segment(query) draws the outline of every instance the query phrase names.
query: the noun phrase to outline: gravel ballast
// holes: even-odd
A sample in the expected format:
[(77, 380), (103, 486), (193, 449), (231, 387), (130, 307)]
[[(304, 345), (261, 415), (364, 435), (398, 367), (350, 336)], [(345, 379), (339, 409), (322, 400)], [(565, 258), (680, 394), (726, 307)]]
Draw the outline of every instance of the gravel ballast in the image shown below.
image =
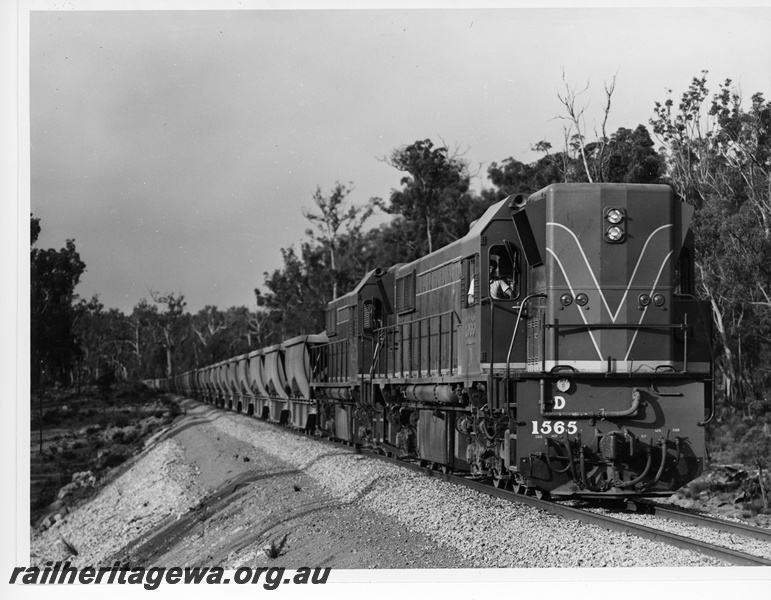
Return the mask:
[(573, 522), (528, 506), (511, 503), (375, 460), (369, 460), (348, 450), (330, 452), (330, 446), (258, 423), (254, 429), (251, 422), (238, 419), (224, 419), (217, 422), (217, 427), (228, 433), (305, 470), (319, 485), (344, 500), (357, 502), (359, 506), (397, 520), (412, 530), (427, 535), (440, 546), (455, 549), (473, 568), (520, 567), (629, 567), (720, 566), (724, 563), (711, 558), (627, 534), (611, 532), (595, 526)]
[[(499, 568), (723, 566), (720, 561), (663, 544), (565, 519), (525, 505), (512, 503), (357, 454), (350, 449), (325, 444), (242, 415), (217, 411), (211, 407), (184, 400), (188, 415), (144, 452), (129, 469), (88, 502), (75, 509), (51, 529), (32, 536), (32, 563), (63, 559), (62, 536), (78, 549), (78, 556), (70, 558), (76, 566), (93, 565), (123, 558), (149, 565), (219, 565), (229, 568), (278, 564), (289, 566), (315, 565), (342, 568)], [(278, 558), (268, 558), (265, 547), (283, 541)]]

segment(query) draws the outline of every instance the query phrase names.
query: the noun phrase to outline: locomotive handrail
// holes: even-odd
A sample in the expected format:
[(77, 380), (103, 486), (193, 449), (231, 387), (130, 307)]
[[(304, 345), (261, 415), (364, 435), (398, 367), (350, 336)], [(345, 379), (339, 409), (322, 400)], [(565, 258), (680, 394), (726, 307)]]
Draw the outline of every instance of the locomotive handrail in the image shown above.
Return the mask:
[(714, 386), (711, 382), (710, 387), (711, 394), (710, 407), (710, 414), (708, 418), (703, 421), (697, 422), (697, 426), (703, 427), (709, 424), (713, 419), (715, 415), (716, 410)]
[[(369, 375), (372, 380), (376, 367), (379, 363), (380, 355), (383, 347), (383, 342), (385, 338), (385, 332), (383, 332), (378, 335), (378, 340), (375, 348), (373, 351), (373, 357)], [(380, 330), (373, 330), (373, 334), (374, 332)]]
[(405, 325), (412, 324), (431, 319), (440, 318), (448, 315), (452, 315), (460, 321), (460, 318), (455, 310), (450, 310), (440, 313), (426, 316), (421, 318), (385, 326), (379, 328), (373, 329), (373, 333), (394, 329)]
[[(385, 339), (386, 343), (380, 345), (377, 358), (377, 374), (372, 368), (372, 375), (388, 375), (388, 336), (401, 334), (402, 343), (400, 348), (401, 366), (403, 372), (407, 366), (411, 373), (415, 369), (418, 373), (418, 377), (422, 376), (422, 341), (425, 337), (429, 340), (427, 347), (427, 371), (430, 375), (432, 366), (431, 345), (430, 340), (432, 336), (431, 324), (432, 320), (438, 320), (439, 327), (438, 332), (439, 342), (437, 368), (437, 372), (441, 372), (443, 366), (441, 350), (441, 341), (444, 336), (448, 336), (449, 350), (447, 357), (447, 366), (450, 375), (454, 374), (453, 362), (455, 353), (454, 335), (455, 331), (462, 323), (455, 309), (444, 312), (402, 322), (373, 329), (373, 334), (377, 334)], [(385, 367), (381, 369), (379, 355), (385, 347)], [(408, 365), (405, 365), (404, 346), (409, 344), (409, 350)], [(449, 317), (450, 325), (448, 330), (444, 331), (442, 325), (446, 317)], [(409, 326), (409, 334), (405, 340), (404, 332)], [(413, 352), (416, 341), (418, 345), (417, 352)], [(396, 369), (395, 359), (390, 367)], [(425, 336), (423, 326), (425, 322), (427, 331)], [(375, 358), (373, 349), (373, 368), (375, 364)], [(417, 330), (417, 336), (413, 333)]]
[[(348, 338), (332, 340), (322, 344), (319, 344), (310, 348), (311, 360), (314, 364), (315, 370), (320, 364), (327, 369), (326, 375), (322, 378), (315, 379), (314, 383), (322, 383), (335, 382), (342, 383), (347, 382), (349, 378), (348, 359)], [(326, 361), (322, 360), (324, 352), (326, 355)], [(314, 355), (318, 356), (314, 360)], [(340, 365), (344, 368), (339, 369)]]
[(688, 324), (607, 324), (599, 323), (595, 324), (591, 323), (563, 323), (546, 323), (543, 327), (550, 328), (561, 328), (565, 327), (580, 328), (609, 329), (657, 329), (686, 329)]
[(510, 361), (519, 325), (525, 305), (528, 302), (532, 299), (538, 297), (546, 298), (548, 296), (544, 293), (535, 293), (527, 296), (521, 302), (519, 309), (507, 355), (506, 364), (505, 390), (506, 398), (506, 407), (508, 408), (510, 401), (509, 393), (510, 369)]

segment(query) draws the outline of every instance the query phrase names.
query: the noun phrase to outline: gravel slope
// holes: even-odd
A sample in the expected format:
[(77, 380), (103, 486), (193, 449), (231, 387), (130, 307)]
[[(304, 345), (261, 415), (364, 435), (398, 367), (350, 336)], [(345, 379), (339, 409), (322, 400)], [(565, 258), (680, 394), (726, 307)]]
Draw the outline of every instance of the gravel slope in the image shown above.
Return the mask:
[[(211, 407), (186, 401), (187, 413), (171, 430), (153, 442), (131, 467), (89, 502), (72, 511), (60, 524), (32, 538), (33, 563), (62, 559), (65, 552), (59, 537), (64, 537), (78, 549), (75, 565), (112, 564), (113, 560), (129, 561), (133, 564), (177, 566), (216, 565), (232, 568), (239, 566), (330, 566), (340, 568), (646, 567), (719, 566), (719, 561), (662, 544), (562, 519), (531, 507), (513, 504), (384, 463), (293, 434), (242, 415), (214, 411)], [(279, 558), (269, 559), (263, 548), (284, 541)]]

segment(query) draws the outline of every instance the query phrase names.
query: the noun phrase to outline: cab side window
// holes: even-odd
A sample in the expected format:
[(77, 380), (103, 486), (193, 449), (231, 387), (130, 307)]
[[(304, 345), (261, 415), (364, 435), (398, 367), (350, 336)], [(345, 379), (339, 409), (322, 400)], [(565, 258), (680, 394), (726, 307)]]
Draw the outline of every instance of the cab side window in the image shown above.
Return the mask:
[(480, 296), (479, 259), (479, 254), (463, 259), (462, 274), (463, 278), (464, 300), (464, 307), (470, 307), (475, 305), (479, 302)]
[(489, 292), (491, 300), (509, 300), (518, 298), (520, 294), (519, 251), (514, 245), (508, 243), (491, 246), (488, 254)]

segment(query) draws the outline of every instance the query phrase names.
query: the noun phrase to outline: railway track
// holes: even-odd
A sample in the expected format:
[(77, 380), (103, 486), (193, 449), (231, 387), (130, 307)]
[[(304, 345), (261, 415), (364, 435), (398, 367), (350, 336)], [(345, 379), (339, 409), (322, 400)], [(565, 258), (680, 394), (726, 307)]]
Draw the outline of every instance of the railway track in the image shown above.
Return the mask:
[[(521, 503), (556, 514), (564, 518), (594, 525), (613, 531), (631, 534), (648, 539), (669, 544), (679, 548), (696, 552), (739, 566), (771, 566), (771, 559), (685, 536), (600, 512), (589, 510), (496, 488), (491, 484), (479, 479), (442, 472), (412, 462), (389, 457), (361, 449), (362, 454), (381, 460), (401, 465), (407, 468), (508, 501)], [(753, 538), (771, 544), (771, 530), (655, 506), (648, 502), (644, 503), (648, 514), (661, 518), (689, 523), (702, 527), (707, 527), (734, 535)]]
[(771, 544), (771, 529), (753, 526), (737, 522), (728, 521), (694, 513), (684, 510), (665, 507), (658, 505), (654, 502), (647, 502), (637, 501), (638, 508), (646, 514), (650, 514), (670, 520), (701, 526), (706, 526), (712, 529), (723, 531), (733, 534), (754, 539)]
[[(274, 424), (283, 430), (302, 437), (313, 437), (320, 442), (336, 446), (345, 446), (367, 457), (397, 465), (450, 483), (468, 488), (490, 496), (540, 509), (563, 518), (597, 526), (612, 531), (633, 535), (702, 554), (738, 566), (771, 566), (771, 559), (744, 551), (670, 531), (658, 526), (655, 521), (678, 521), (691, 524), (700, 529), (708, 528), (745, 539), (752, 539), (769, 544), (767, 551), (771, 557), (771, 530), (751, 526), (658, 506), (654, 503), (637, 501), (634, 508), (643, 514), (632, 515), (628, 513), (616, 516), (606, 509), (588, 508), (578, 508), (563, 502), (557, 502), (498, 488), (484, 479), (451, 473), (420, 465), (416, 460), (399, 459), (324, 437), (312, 436), (304, 432)], [(647, 524), (635, 522), (634, 517), (646, 517), (654, 523)], [(618, 509), (615, 514), (624, 512)]]

